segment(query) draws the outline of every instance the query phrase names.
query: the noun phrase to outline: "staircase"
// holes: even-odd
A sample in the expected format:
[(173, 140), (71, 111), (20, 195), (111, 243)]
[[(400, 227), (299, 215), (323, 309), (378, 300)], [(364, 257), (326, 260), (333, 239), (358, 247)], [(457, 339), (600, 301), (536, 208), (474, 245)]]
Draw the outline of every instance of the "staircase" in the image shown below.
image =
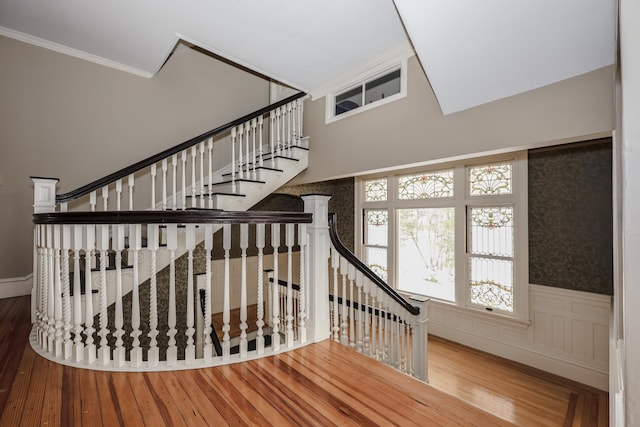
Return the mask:
[[(283, 212), (246, 212), (249, 208), (303, 171), (308, 165), (309, 139), (302, 134), (303, 94), (298, 94), (220, 127), (71, 192), (56, 196), (56, 179), (34, 178), (34, 288), (32, 292), (32, 347), (42, 355), (60, 363), (96, 369), (121, 370), (159, 370), (213, 366), (277, 353), (331, 337), (412, 375), (426, 380), (426, 319), (423, 301), (412, 305), (369, 272), (360, 273), (365, 266), (328, 237), (327, 196), (305, 196), (305, 213)], [(213, 313), (220, 313), (220, 344), (212, 333)], [(231, 321), (231, 313), (237, 313), (237, 320)]]

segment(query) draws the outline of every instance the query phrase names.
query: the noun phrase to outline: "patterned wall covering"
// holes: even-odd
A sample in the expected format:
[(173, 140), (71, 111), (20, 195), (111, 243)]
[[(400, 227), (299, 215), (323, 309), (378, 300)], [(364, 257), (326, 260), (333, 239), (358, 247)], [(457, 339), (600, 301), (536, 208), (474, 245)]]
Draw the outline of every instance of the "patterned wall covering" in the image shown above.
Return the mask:
[(529, 151), (528, 172), (529, 200), (529, 283), (610, 295), (613, 293), (613, 252), (612, 169), (612, 151), (610, 138), (589, 141)]
[(328, 208), (329, 213), (336, 213), (338, 232), (341, 241), (352, 251), (354, 250), (354, 199), (354, 177), (342, 179), (291, 186), (286, 186), (281, 188), (274, 194), (264, 200), (268, 202), (270, 197), (277, 197), (278, 193), (298, 196), (308, 194), (322, 194), (331, 196)]

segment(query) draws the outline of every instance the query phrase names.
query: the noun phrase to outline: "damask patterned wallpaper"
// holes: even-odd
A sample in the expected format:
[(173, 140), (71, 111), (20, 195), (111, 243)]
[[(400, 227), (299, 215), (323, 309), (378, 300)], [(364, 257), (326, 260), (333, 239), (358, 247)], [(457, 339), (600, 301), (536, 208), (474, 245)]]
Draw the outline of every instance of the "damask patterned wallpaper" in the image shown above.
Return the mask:
[(610, 138), (589, 141), (529, 151), (528, 170), (529, 202), (529, 283), (610, 295), (613, 293), (613, 221), (612, 198), (612, 150)]

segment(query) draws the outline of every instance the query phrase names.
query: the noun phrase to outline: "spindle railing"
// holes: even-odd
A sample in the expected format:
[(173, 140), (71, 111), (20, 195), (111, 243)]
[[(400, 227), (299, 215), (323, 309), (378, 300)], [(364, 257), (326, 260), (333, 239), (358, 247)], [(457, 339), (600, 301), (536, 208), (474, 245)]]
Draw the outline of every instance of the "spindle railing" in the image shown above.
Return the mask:
[[(391, 288), (344, 246), (338, 237), (335, 214), (329, 214), (329, 233), (331, 240), (331, 255), (329, 261), (329, 279), (328, 296), (330, 315), (330, 337), (334, 340), (419, 379), (427, 382), (427, 334), (426, 299), (415, 295), (408, 300)], [(277, 313), (297, 312), (295, 308), (306, 305), (307, 295), (302, 288), (289, 277), (285, 280), (279, 279), (280, 275), (272, 269), (265, 270), (266, 280), (272, 287), (273, 295), (267, 305), (276, 315), (267, 317), (280, 323), (272, 326), (281, 330), (289, 326), (282, 317), (278, 318)], [(297, 333), (297, 324), (296, 319), (292, 322), (293, 332)]]
[[(293, 261), (294, 246), (299, 255), (307, 252), (307, 225), (312, 219), (311, 214), (299, 213), (228, 212), (211, 210), (188, 210), (183, 212), (110, 212), (46, 213), (33, 215), (36, 226), (36, 317), (31, 344), (42, 354), (58, 362), (99, 369), (125, 370), (176, 369), (225, 363), (277, 352), (288, 349), (304, 344), (306, 334), (293, 333), (295, 320), (295, 331), (305, 328), (305, 305), (288, 306), (284, 312), (269, 310), (274, 319), (266, 318), (263, 276), (262, 270), (248, 268), (247, 254), (250, 248), (255, 251), (259, 266), (279, 267), (289, 277), (305, 277), (305, 257), (300, 255)], [(197, 334), (195, 318), (199, 313), (194, 277), (196, 263), (204, 269), (204, 319), (211, 319), (216, 287), (221, 290), (223, 326), (220, 355), (214, 351), (210, 322)], [(81, 263), (87, 272), (94, 263), (91, 258), (97, 258), (100, 269), (97, 284), (91, 280), (91, 274), (84, 274), (86, 294), (80, 295)], [(255, 309), (256, 349), (248, 351), (248, 309)], [(139, 284), (140, 258), (149, 258), (150, 278), (147, 283)], [(106, 267), (109, 248), (115, 250), (117, 262), (112, 277), (108, 277)], [(214, 252), (222, 254), (222, 275), (213, 277)], [(240, 251), (238, 274), (231, 270), (231, 249)], [(169, 258), (168, 275), (156, 270), (158, 258)], [(174, 255), (180, 247), (188, 254), (185, 266), (179, 266)], [(126, 273), (119, 263), (125, 251), (132, 263), (131, 272)], [(196, 256), (196, 228), (203, 229), (204, 243)], [(230, 324), (230, 311), (236, 307), (240, 309), (239, 324)], [(122, 292), (124, 281), (131, 281), (133, 290), (126, 299)], [(166, 245), (160, 245), (160, 227), (166, 227)], [(108, 308), (106, 294), (115, 292), (115, 304)], [(233, 338), (238, 340), (239, 354), (231, 354)], [(281, 316), (285, 321), (283, 329), (264, 327), (279, 324)], [(91, 289), (99, 289), (97, 301), (93, 301)], [(196, 353), (197, 341), (201, 341), (202, 355)], [(129, 246), (124, 245), (125, 229), (128, 231)], [(270, 336), (270, 347), (265, 345), (265, 334)], [(219, 233), (215, 233), (215, 225), (223, 226)], [(272, 256), (263, 255), (266, 247)], [(231, 330), (239, 331), (235, 338)], [(146, 229), (146, 239), (141, 239)]]
[(408, 300), (388, 285), (346, 247), (338, 238), (335, 213), (329, 216), (329, 231), (331, 243), (330, 270), (329, 279), (330, 285), (331, 338), (364, 354), (422, 380), (427, 381), (427, 299), (419, 296), (410, 296)]
[(303, 93), (298, 93), (212, 130), (67, 193), (56, 195), (55, 199), (60, 211), (75, 210), (105, 211), (114, 210), (183, 210), (191, 207), (208, 208), (223, 208), (216, 205), (216, 195), (223, 193), (237, 193), (242, 181), (260, 181), (265, 170), (279, 169), (279, 157), (297, 158), (299, 148), (306, 149), (308, 141), (303, 135)]

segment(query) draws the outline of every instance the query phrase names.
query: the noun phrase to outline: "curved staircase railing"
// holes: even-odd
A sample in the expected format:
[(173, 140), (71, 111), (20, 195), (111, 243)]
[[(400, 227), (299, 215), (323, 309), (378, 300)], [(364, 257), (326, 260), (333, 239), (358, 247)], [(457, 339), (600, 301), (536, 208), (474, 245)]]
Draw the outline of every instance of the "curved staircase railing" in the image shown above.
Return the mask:
[[(47, 213), (34, 215), (36, 246), (35, 308), (36, 316), (32, 333), (32, 346), (42, 355), (58, 362), (86, 368), (116, 370), (154, 370), (202, 367), (243, 360), (294, 348), (306, 342), (306, 306), (295, 305), (282, 312), (269, 310), (273, 318), (265, 318), (265, 294), (262, 269), (268, 265), (297, 280), (304, 286), (307, 226), (312, 220), (311, 214), (278, 212), (227, 212), (212, 210), (188, 210), (177, 212), (113, 212)], [(219, 306), (221, 352), (214, 351), (210, 323), (199, 329), (196, 324), (197, 313), (196, 272), (204, 277), (204, 319), (215, 317), (214, 307)], [(180, 265), (174, 254), (181, 247), (187, 254), (185, 265)], [(139, 279), (141, 269), (150, 269), (150, 279), (142, 284)], [(168, 258), (168, 268), (160, 272), (156, 267), (160, 258)], [(94, 283), (91, 274), (82, 274), (98, 264), (98, 280)], [(108, 270), (109, 250), (115, 251), (115, 266)], [(123, 283), (131, 281), (132, 293), (123, 295)], [(115, 293), (115, 304), (107, 306), (108, 293)], [(196, 246), (198, 231), (203, 235), (203, 245)], [(222, 224), (221, 232), (215, 233), (215, 224)], [(280, 318), (284, 319), (284, 330), (279, 330)], [(237, 345), (239, 349), (236, 355), (231, 349)], [(237, 252), (240, 257), (232, 259), (231, 254)], [(279, 298), (277, 286), (272, 292)], [(233, 322), (233, 312), (239, 315)]]

